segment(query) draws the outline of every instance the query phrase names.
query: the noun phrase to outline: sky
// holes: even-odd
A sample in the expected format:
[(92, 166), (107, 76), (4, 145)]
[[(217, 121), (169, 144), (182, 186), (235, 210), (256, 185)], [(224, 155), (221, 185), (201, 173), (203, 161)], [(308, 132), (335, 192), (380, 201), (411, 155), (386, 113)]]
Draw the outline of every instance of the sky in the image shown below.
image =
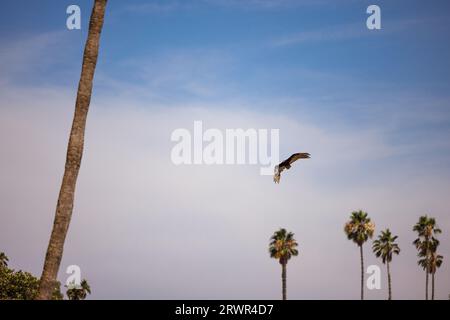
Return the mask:
[[(397, 299), (420, 299), (424, 297), (425, 273), (418, 267), (412, 227), (423, 213), (435, 217), (442, 231), (440, 251), (445, 261), (436, 276), (436, 298), (447, 299), (450, 292), (450, 199), (450, 58), (448, 1), (268, 0), (206, 0), (124, 1), (110, 0), (107, 9), (87, 128), (85, 152), (78, 182), (74, 211), (58, 279), (65, 283), (67, 266), (78, 265), (93, 289), (90, 299), (279, 299), (281, 292), (281, 267), (267, 252), (270, 235), (281, 226), (295, 233), (300, 253), (288, 263), (288, 299), (359, 299), (359, 249), (344, 236), (343, 227), (352, 210), (366, 210), (376, 225), (376, 234), (387, 227), (398, 236), (401, 253), (392, 263), (393, 296)], [(8, 255), (11, 267), (41, 274), (61, 180), (92, 1), (43, 1), (4, 0), (0, 14), (0, 249)], [(171, 132), (178, 128), (192, 129), (195, 120), (202, 120), (205, 128), (279, 128), (281, 158), (299, 151), (311, 153), (312, 159), (296, 164), (276, 186), (270, 176), (261, 176), (256, 165), (222, 166), (218, 165), (176, 166), (171, 162)], [(368, 299), (385, 299), (387, 295), (385, 266), (372, 254), (370, 242), (365, 245), (366, 265), (379, 265), (382, 271), (381, 290), (365, 290)], [(81, 6), (82, 30), (66, 30), (66, 8), (73, 3)], [(382, 30), (368, 30), (366, 8), (373, 3), (381, 6)]]

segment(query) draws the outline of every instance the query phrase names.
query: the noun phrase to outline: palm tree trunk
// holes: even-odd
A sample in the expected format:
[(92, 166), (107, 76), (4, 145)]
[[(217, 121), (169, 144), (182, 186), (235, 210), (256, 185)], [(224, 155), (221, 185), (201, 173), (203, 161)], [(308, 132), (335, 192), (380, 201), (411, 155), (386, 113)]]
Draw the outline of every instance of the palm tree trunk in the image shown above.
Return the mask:
[(425, 268), (426, 274), (426, 300), (428, 300), (428, 299), (429, 293), (428, 295), (429, 289), (429, 266), (430, 260), (429, 247), (430, 245), (429, 240), (430, 239), (426, 238), (426, 270)]
[(287, 271), (287, 265), (284, 261), (282, 264), (282, 299), (285, 300), (287, 299), (287, 287), (286, 283)]
[(392, 300), (392, 296), (391, 283), (391, 277), (390, 270), (389, 261), (387, 261), (387, 266), (388, 282), (388, 300)]
[(82, 69), (78, 89), (74, 116), (67, 151), (65, 169), (56, 209), (54, 223), (46, 255), (39, 288), (38, 299), (42, 300), (51, 298), (61, 261), (63, 253), (64, 244), (72, 214), (73, 208), (75, 189), (84, 147), (84, 140), (86, 121), (90, 103), (94, 76), (98, 56), (100, 37), (103, 25), (107, 0), (95, 0), (91, 16), (88, 35), (84, 53)]
[(434, 300), (435, 284), (435, 272), (432, 272), (432, 289), (431, 300)]
[(360, 246), (360, 250), (361, 268), (361, 300), (364, 300), (364, 269), (363, 252), (363, 248), (361, 244)]

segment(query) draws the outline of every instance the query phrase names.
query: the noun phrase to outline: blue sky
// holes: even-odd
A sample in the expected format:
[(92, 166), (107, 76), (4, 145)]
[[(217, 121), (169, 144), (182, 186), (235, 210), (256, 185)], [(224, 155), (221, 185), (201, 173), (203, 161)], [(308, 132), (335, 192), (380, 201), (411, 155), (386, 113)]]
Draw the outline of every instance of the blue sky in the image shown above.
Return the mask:
[[(384, 128), (383, 134), (393, 143), (423, 142), (423, 151), (448, 161), (448, 149), (429, 147), (427, 141), (434, 141), (450, 134), (449, 92), (450, 46), (447, 40), (450, 27), (445, 14), (450, 5), (444, 1), (435, 1), (432, 6), (422, 1), (386, 1), (378, 3), (382, 10), (382, 31), (370, 31), (365, 28), (367, 1), (236, 1), (110, 1), (102, 42), (101, 54), (97, 74), (97, 95), (113, 95), (122, 90), (111, 90), (111, 86), (131, 87), (133, 98), (141, 98), (148, 102), (171, 104), (182, 102), (205, 103), (213, 109), (217, 102), (229, 101), (232, 106), (237, 101), (246, 101), (247, 107), (257, 111), (282, 112), (333, 128), (342, 126), (351, 130), (370, 127)], [(56, 54), (50, 61), (36, 62), (16, 79), (22, 83), (56, 84), (70, 87), (77, 84), (81, 56), (90, 12), (90, 1), (81, 2), (83, 28), (81, 32), (64, 30), (66, 2), (43, 1), (21, 5), (16, 2), (8, 2), (12, 12), (0, 22), (10, 29), (5, 39), (26, 38), (47, 33), (49, 44)], [(407, 161), (411, 155), (407, 154), (401, 161)], [(437, 165), (433, 160), (430, 170)]]
[[(167, 1), (144, 1), (110, 2), (102, 45), (102, 56), (108, 64), (108, 72), (118, 71), (110, 66), (125, 60), (141, 58), (173, 51), (198, 50), (223, 51), (234, 58), (233, 67), (226, 76), (244, 91), (254, 91), (297, 96), (304, 86), (315, 87), (296, 75), (285, 71), (302, 69), (354, 79), (360, 87), (376, 89), (383, 83), (383, 90), (390, 88), (399, 90), (413, 88), (425, 93), (445, 94), (448, 84), (449, 64), (448, 60), (449, 46), (446, 40), (449, 27), (444, 14), (450, 5), (444, 1), (434, 1), (432, 5), (419, 1), (380, 1), (383, 17), (383, 30), (370, 32), (365, 27), (367, 1), (246, 1)], [(65, 10), (70, 1), (42, 1), (36, 2), (6, 1), (1, 21), (1, 36), (6, 41), (41, 33), (63, 31), (66, 17)], [(83, 31), (66, 32), (64, 36), (78, 49), (82, 48), (79, 42), (85, 36), (90, 9), (90, 1), (79, 1), (83, 19)], [(68, 66), (72, 57), (79, 57), (80, 51), (66, 52)], [(132, 82), (134, 75), (130, 72), (121, 75)], [(266, 73), (279, 77), (275, 79), (264, 77)], [(295, 40), (305, 34), (310, 34), (303, 40)], [(336, 82), (327, 89), (335, 89)]]
[[(323, 283), (308, 283), (307, 275), (294, 278), (293, 293), (296, 298), (356, 298), (359, 289), (327, 288), (359, 271), (357, 264), (348, 269), (338, 254), (357, 254), (342, 234), (341, 226), (351, 209), (366, 208), (380, 226), (392, 225), (407, 248), (412, 240), (411, 226), (419, 215), (427, 212), (437, 217), (442, 229), (450, 230), (448, 190), (450, 186), (450, 58), (448, 1), (266, 0), (217, 0), (109, 1), (108, 5), (87, 133), (87, 146), (78, 191), (78, 210), (74, 214), (63, 266), (75, 261), (83, 266), (97, 290), (94, 298), (115, 297), (108, 279), (128, 276), (116, 265), (103, 275), (104, 263), (130, 259), (139, 262), (130, 268), (137, 274), (147, 268), (158, 273), (166, 269), (164, 265), (142, 257), (135, 244), (147, 243), (148, 255), (162, 254), (174, 264), (187, 263), (186, 271), (172, 276), (183, 284), (159, 283), (148, 274), (146, 279), (122, 279), (134, 289), (132, 297), (201, 298), (207, 297), (272, 298), (278, 295), (278, 282), (261, 285), (257, 280), (279, 271), (270, 260), (265, 271), (266, 252), (239, 255), (246, 262), (259, 261), (262, 269), (246, 289), (236, 294), (230, 283), (248, 278), (245, 267), (235, 269), (200, 241), (195, 243), (195, 230), (213, 226), (218, 234), (208, 234), (226, 253), (235, 243), (228, 238), (231, 231), (237, 242), (247, 238), (250, 228), (260, 227), (245, 248), (253, 252), (283, 223), (297, 233), (301, 243), (313, 238), (313, 229), (304, 225), (326, 225), (330, 239), (337, 247), (324, 258)], [(92, 1), (41, 1), (5, 0), (0, 13), (0, 80), (1, 144), (7, 155), (0, 162), (5, 183), (0, 184), (0, 212), (14, 231), (21, 229), (26, 218), (35, 223), (21, 231), (33, 241), (20, 243), (14, 233), (0, 229), (0, 241), (16, 266), (39, 273), (51, 222), (78, 80)], [(191, 127), (193, 119), (209, 121), (206, 125), (228, 128), (255, 126), (281, 128), (282, 156), (300, 148), (314, 154), (308, 168), (290, 173), (306, 183), (299, 185), (287, 180), (275, 191), (252, 173), (229, 169), (173, 169), (168, 162), (170, 130), (180, 127)], [(161, 252), (151, 246), (169, 225), (174, 225), (175, 237), (166, 241), (175, 249), (191, 241), (216, 258), (210, 265), (229, 275), (216, 285), (222, 292), (206, 284), (196, 292), (187, 289), (196, 282), (194, 258), (186, 253)], [(377, 3), (382, 9), (382, 30), (368, 31), (365, 24), (367, 5)], [(82, 31), (66, 30), (66, 7), (77, 3), (82, 9)], [(415, 264), (414, 248), (405, 249), (404, 282), (421, 274)], [(401, 289), (404, 298), (422, 297), (422, 284), (410, 283)], [(317, 256), (328, 243), (305, 243), (305, 255)], [(298, 206), (291, 198), (301, 201), (313, 216), (293, 215)], [(349, 272), (334, 279), (331, 266), (341, 267)], [(294, 266), (317, 272), (311, 261), (303, 261)], [(448, 298), (448, 283), (439, 287), (440, 298)], [(30, 196), (28, 201), (16, 201), (23, 187)], [(108, 235), (97, 243), (98, 223)], [(204, 183), (223, 181), (216, 189), (198, 184), (197, 180)], [(198, 277), (218, 280), (205, 269)], [(443, 241), (443, 256), (450, 256), (448, 241)], [(116, 234), (127, 235), (130, 239), (121, 244)], [(274, 191), (281, 202), (265, 195)], [(157, 172), (147, 172), (149, 162), (155, 168)], [(113, 216), (110, 224), (103, 221), (108, 215)], [(447, 262), (444, 276), (449, 280)], [(191, 226), (188, 231), (181, 228), (183, 224)], [(139, 217), (134, 221), (127, 220), (129, 216)], [(374, 299), (385, 295), (372, 293)], [(155, 195), (155, 200), (143, 190)], [(225, 209), (233, 212), (230, 218)]]
[[(268, 101), (279, 98), (295, 100), (300, 98), (320, 107), (309, 107), (305, 112), (311, 117), (349, 122), (353, 125), (365, 125), (375, 121), (390, 121), (390, 110), (409, 112), (408, 108), (423, 108), (416, 112), (445, 114), (445, 102), (448, 98), (450, 62), (448, 58), (450, 49), (447, 39), (449, 27), (445, 14), (449, 7), (446, 1), (434, 1), (432, 5), (421, 1), (381, 1), (383, 30), (371, 32), (365, 28), (367, 1), (220, 1), (175, 1), (162, 1), (110, 1), (102, 43), (98, 74), (131, 85), (155, 82), (156, 98), (171, 102), (176, 98), (211, 102), (238, 97)], [(42, 1), (36, 2), (6, 1), (0, 25), (3, 44), (45, 33), (58, 34), (58, 58), (51, 63), (27, 68), (26, 82), (72, 85), (77, 81), (78, 69), (90, 11), (90, 1), (78, 1), (82, 11), (83, 31), (64, 31), (66, 8), (70, 1)], [(176, 72), (180, 80), (154, 81), (161, 73), (168, 73), (177, 68), (177, 64), (183, 64), (183, 69)], [(289, 109), (289, 105), (262, 105), (259, 101), (254, 103), (254, 108)], [(192, 89), (184, 87), (185, 76), (193, 79)], [(443, 119), (438, 125), (443, 131), (449, 123)], [(381, 109), (377, 118), (371, 115), (377, 107)], [(97, 90), (104, 89), (100, 79)]]

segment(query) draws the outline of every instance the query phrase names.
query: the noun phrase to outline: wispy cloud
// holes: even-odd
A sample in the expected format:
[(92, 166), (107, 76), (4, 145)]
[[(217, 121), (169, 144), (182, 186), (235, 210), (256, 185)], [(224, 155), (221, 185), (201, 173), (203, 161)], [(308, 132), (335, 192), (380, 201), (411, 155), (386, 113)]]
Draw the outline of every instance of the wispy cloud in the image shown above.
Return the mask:
[[(6, 82), (15, 79), (20, 76), (28, 75), (34, 71), (47, 65), (64, 56), (64, 52), (58, 49), (67, 40), (64, 36), (64, 31), (56, 31), (36, 34), (19, 38), (9, 41), (4, 41), (0, 50), (0, 81)], [(50, 57), (50, 52), (54, 53)]]
[[(229, 92), (233, 85), (231, 81), (227, 81), (233, 62), (233, 56), (224, 50), (198, 49), (181, 49), (177, 50), (169, 50), (145, 56), (139, 56), (120, 61), (108, 71), (99, 72), (97, 79), (97, 85), (108, 91), (110, 87), (115, 88), (114, 92), (120, 93), (122, 96), (126, 95), (132, 99), (136, 97), (145, 97), (153, 101), (186, 101), (192, 99), (213, 98), (217, 99), (224, 96), (225, 92)], [(116, 76), (124, 73), (128, 75), (125, 79)]]
[[(157, 1), (149, 3), (133, 4), (128, 4), (125, 6), (125, 10), (137, 13), (164, 13), (191, 8), (195, 8), (204, 5), (219, 7), (231, 7), (239, 9), (259, 9), (263, 10), (268, 9), (284, 9), (303, 6), (309, 6), (313, 5), (315, 6), (324, 5), (334, 2), (331, 0), (195, 0), (191, 1), (171, 0), (165, 1)], [(346, 2), (351, 2), (355, 0), (346, 0)]]
[(275, 46), (286, 46), (300, 44), (308, 42), (336, 41), (355, 38), (360, 37), (368, 33), (364, 29), (365, 26), (360, 24), (359, 25), (353, 24), (355, 25), (347, 25), (328, 28), (316, 30), (311, 30), (303, 31), (298, 33), (292, 34), (275, 39), (272, 43)]
[(202, 0), (203, 2), (216, 5), (225, 6), (236, 6), (250, 8), (259, 8), (266, 9), (283, 8), (297, 6), (309, 5), (318, 4), (323, 4), (329, 2), (325, 0), (316, 0), (318, 1), (312, 0)]
[(125, 11), (136, 13), (148, 14), (153, 13), (157, 14), (162, 13), (166, 13), (181, 9), (190, 7), (191, 5), (189, 3), (176, 1), (165, 1), (163, 2), (155, 2), (136, 4), (127, 4), (125, 7)]
[(425, 23), (424, 19), (407, 19), (392, 21), (383, 20), (382, 29), (374, 31), (368, 30), (364, 21), (357, 23), (338, 25), (322, 28), (310, 30), (306, 30), (279, 37), (271, 41), (271, 46), (280, 47), (294, 45), (298, 45), (306, 43), (314, 43), (339, 41), (350, 40), (370, 36), (380, 36), (393, 34), (407, 30), (420, 23)]

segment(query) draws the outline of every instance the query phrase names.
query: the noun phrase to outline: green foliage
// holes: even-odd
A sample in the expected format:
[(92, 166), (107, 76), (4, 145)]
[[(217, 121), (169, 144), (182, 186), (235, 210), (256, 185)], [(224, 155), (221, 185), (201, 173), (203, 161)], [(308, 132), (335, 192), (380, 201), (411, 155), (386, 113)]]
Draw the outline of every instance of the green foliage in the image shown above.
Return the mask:
[(291, 232), (287, 232), (285, 228), (281, 228), (281, 229), (277, 231), (272, 235), (269, 247), (270, 258), (274, 258), (279, 260), (280, 264), (286, 263), (293, 256), (297, 256), (298, 252), (297, 248), (298, 244), (294, 238), (294, 234)]
[(82, 300), (86, 299), (87, 295), (87, 294), (91, 294), (91, 290), (89, 285), (85, 279), (84, 278), (81, 282), (79, 287), (76, 287), (74, 283), (69, 286), (65, 286), (69, 289), (66, 291), (67, 297), (68, 295), (69, 300)]
[(413, 226), (413, 231), (417, 232), (418, 236), (413, 243), (418, 251), (418, 258), (419, 256), (418, 265), (422, 268), (429, 273), (434, 273), (441, 265), (443, 261), (443, 256), (436, 253), (440, 243), (436, 236), (442, 232), (437, 226), (435, 218), (429, 217), (426, 215), (420, 217), (418, 222)]
[(354, 241), (358, 246), (362, 246), (368, 239), (372, 237), (375, 230), (375, 225), (371, 221), (366, 212), (360, 211), (355, 211), (351, 213), (350, 220), (345, 224), (344, 231), (346, 234), (348, 239)]
[(27, 272), (20, 271), (16, 272), (13, 270), (7, 268), (3, 268), (0, 272), (0, 300), (31, 300), (35, 298), (37, 294), (39, 285), (39, 281), (34, 276)]
[(382, 257), (382, 263), (391, 262), (393, 254), (400, 254), (400, 249), (397, 243), (395, 242), (398, 237), (392, 235), (389, 229), (384, 230), (386, 231), (381, 231), (381, 233), (378, 237), (378, 239), (373, 242), (372, 248), (377, 258)]
[[(8, 259), (4, 253), (0, 253), (0, 300), (31, 300), (35, 299), (38, 293), (39, 285), (39, 279), (32, 275), (31, 273), (22, 271), (21, 270), (17, 271), (9, 268), (7, 263)], [(55, 289), (52, 298), (54, 300), (62, 300), (63, 296), (60, 290), (60, 284), (58, 281), (55, 285)]]

